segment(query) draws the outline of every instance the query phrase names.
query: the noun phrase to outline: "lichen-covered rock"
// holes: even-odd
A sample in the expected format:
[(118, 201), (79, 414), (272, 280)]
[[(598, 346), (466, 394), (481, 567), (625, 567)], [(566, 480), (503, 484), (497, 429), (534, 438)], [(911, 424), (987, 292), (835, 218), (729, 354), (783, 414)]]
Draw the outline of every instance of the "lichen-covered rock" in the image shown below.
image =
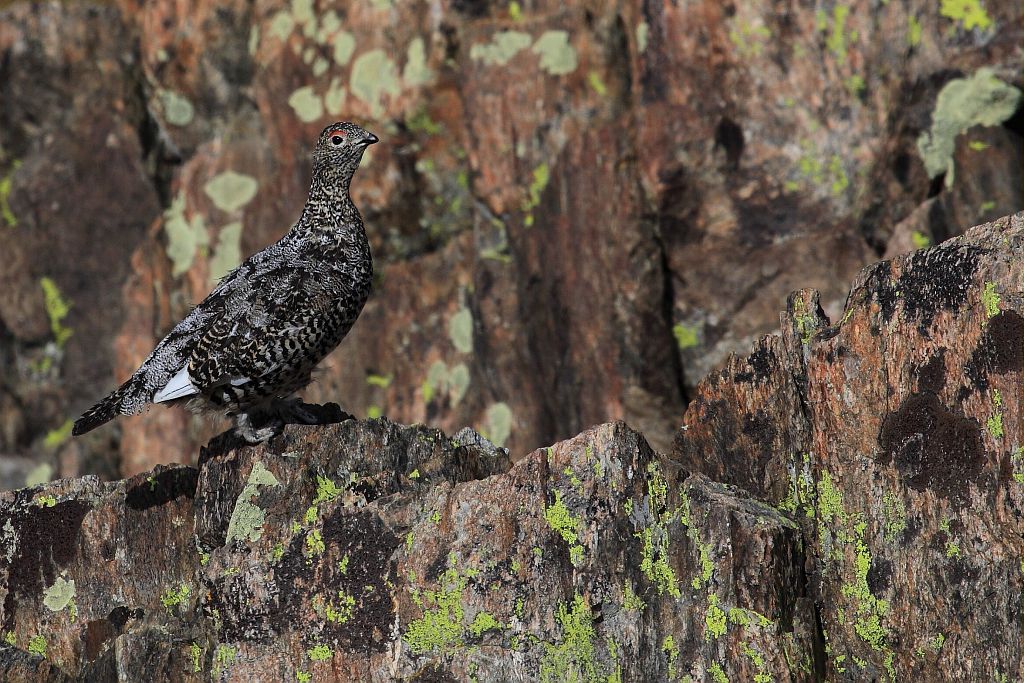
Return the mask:
[(0, 564), (5, 593), (0, 661), (5, 680), (271, 680), (519, 680), (662, 680), (725, 676), (812, 680), (816, 669), (814, 604), (809, 600), (799, 525), (740, 490), (688, 473), (651, 451), (641, 436), (620, 423), (605, 425), (511, 463), (506, 454), (468, 431), (454, 440), (435, 430), (400, 427), (382, 420), (320, 427), (292, 427), (268, 445), (212, 455), (199, 470), (176, 466), (107, 485), (87, 477), (9, 493), (0, 503), (5, 548)]
[(850, 294), (842, 319), (832, 326), (816, 309), (816, 294), (802, 291), (791, 298), (782, 336), (765, 338), (746, 359), (731, 359), (724, 371), (702, 382), (673, 451), (682, 464), (727, 482), (742, 484), (799, 521), (804, 531), (827, 655), (826, 673), (830, 679), (1010, 680), (1022, 675), (1021, 592), (1024, 587), (1024, 553), (1020, 541), (1024, 516), (1024, 498), (1020, 390), (1024, 365), (1024, 322), (1020, 292), (1024, 246), (1024, 214), (1019, 213), (969, 231), (963, 237), (865, 269)]

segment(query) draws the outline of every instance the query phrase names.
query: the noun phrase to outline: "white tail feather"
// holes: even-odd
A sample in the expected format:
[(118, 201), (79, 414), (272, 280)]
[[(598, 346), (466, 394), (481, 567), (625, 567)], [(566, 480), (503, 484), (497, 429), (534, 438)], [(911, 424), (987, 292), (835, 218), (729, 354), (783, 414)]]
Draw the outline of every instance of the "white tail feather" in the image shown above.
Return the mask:
[(179, 370), (169, 381), (163, 388), (156, 392), (153, 398), (153, 403), (157, 403), (169, 401), (198, 393), (198, 390), (192, 382), (188, 372), (187, 366)]

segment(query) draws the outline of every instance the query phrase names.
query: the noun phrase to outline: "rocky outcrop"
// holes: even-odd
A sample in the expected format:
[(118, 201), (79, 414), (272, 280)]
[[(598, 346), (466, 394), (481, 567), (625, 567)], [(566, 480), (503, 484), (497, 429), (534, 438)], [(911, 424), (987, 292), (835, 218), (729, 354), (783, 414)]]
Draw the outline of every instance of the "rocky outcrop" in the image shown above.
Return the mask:
[(471, 424), (518, 454), (566, 438), (597, 422), (624, 418), (664, 451), (701, 377), (775, 327), (779, 304), (792, 289), (814, 287), (828, 315), (838, 317), (849, 279), (877, 257), (943, 241), (970, 225), (1021, 209), (1020, 47), (1020, 3), (868, 2), (804, 3), (475, 1), (411, 2), (168, 2), (3, 2), (0, 12), (0, 222), (6, 249), (0, 267), (0, 453), (39, 456), (62, 476), (135, 474), (162, 462), (188, 462), (219, 427), (192, 421), (184, 412), (158, 410), (80, 441), (67, 441), (68, 420), (126, 377), (158, 340), (240, 257), (276, 239), (296, 216), (306, 191), (309, 145), (324, 124), (341, 117), (358, 119), (383, 138), (355, 182), (381, 275), (361, 320), (306, 399), (338, 401), (353, 414), (435, 424), (450, 431)]
[(781, 334), (768, 336), (701, 382), (670, 455), (659, 455), (624, 422), (604, 424), (515, 461), (468, 428), (451, 439), (440, 431), (378, 419), (312, 427), (294, 426), (262, 447), (211, 444), (198, 469), (174, 464), (116, 483), (85, 476), (3, 494), (0, 504), (2, 602), (0, 664), (6, 680), (577, 680), (1008, 680), (1021, 675), (1022, 505), (1024, 501), (1020, 389), (1024, 360), (1020, 291), (1024, 214), (1016, 214), (929, 249), (877, 264), (861, 272), (841, 319), (832, 325), (809, 289), (791, 295)]

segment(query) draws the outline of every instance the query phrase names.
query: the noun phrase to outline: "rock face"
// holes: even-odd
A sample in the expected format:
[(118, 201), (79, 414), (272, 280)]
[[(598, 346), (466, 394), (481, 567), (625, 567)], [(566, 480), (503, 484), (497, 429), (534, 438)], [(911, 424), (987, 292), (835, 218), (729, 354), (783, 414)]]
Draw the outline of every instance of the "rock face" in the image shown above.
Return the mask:
[(339, 401), (349, 412), (456, 429), (469, 423), (520, 454), (616, 417), (635, 425), (657, 449), (666, 450), (699, 378), (774, 328), (779, 304), (793, 288), (815, 287), (828, 314), (839, 315), (847, 281), (872, 260), (947, 239), (967, 226), (1021, 209), (1020, 3), (902, 2), (789, 3), (476, 1), (331, 3), (327, 1), (3, 2), (0, 11), (0, 222), (6, 249), (0, 264), (0, 453), (41, 454), (62, 474), (132, 475), (162, 462), (188, 462), (219, 426), (205, 426), (181, 412), (158, 410), (79, 442), (67, 442), (68, 420), (127, 376), (164, 333), (240, 258), (279, 237), (296, 217), (307, 188), (309, 146), (323, 124), (354, 117), (384, 138), (355, 181), (380, 272), (376, 296), (307, 399)]
[(768, 336), (701, 382), (669, 456), (657, 455), (637, 432), (620, 422), (599, 426), (515, 461), (467, 428), (453, 438), (426, 427), (401, 427), (385, 419), (312, 427), (293, 427), (264, 446), (208, 449), (199, 468), (165, 465), (127, 480), (105, 483), (91, 476), (5, 493), (0, 499), (2, 593), (0, 667), (5, 680), (368, 680), (604, 681), (749, 680), (1008, 680), (1021, 676), (1024, 490), (1021, 405), (1024, 215), (1018, 213), (932, 248), (874, 265), (860, 273), (841, 320), (831, 325), (810, 289), (791, 295), (781, 334)]

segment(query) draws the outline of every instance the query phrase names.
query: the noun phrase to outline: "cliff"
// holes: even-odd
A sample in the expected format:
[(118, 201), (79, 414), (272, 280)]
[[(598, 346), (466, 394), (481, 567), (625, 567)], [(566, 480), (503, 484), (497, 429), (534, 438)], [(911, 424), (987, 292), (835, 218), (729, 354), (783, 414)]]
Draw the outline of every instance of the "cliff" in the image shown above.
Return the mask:
[(858, 276), (841, 319), (830, 324), (810, 289), (791, 295), (780, 333), (761, 338), (746, 357), (734, 357), (699, 383), (669, 455), (659, 455), (624, 422), (605, 424), (511, 462), (507, 454), (468, 429), (455, 436), (378, 419), (310, 427), (293, 426), (263, 447), (210, 448), (199, 468), (165, 465), (126, 480), (103, 483), (95, 477), (62, 480), (0, 496), (3, 640), (0, 661), (5, 680), (356, 680), (479, 681), (864, 680), (1010, 680), (1023, 676), (1020, 622), (1024, 583), (1022, 418), (1024, 214), (1016, 213), (932, 248), (870, 266)]
[(240, 259), (280, 237), (297, 217), (308, 187), (310, 146), (324, 124), (353, 118), (381, 136), (354, 181), (355, 199), (367, 222), (376, 264), (375, 296), (306, 399), (337, 402), (354, 415), (433, 424), (452, 433), (468, 424), (519, 455), (614, 418), (628, 421), (665, 452), (701, 377), (775, 328), (780, 303), (794, 288), (815, 287), (829, 316), (840, 318), (849, 281), (874, 260), (936, 243), (1024, 206), (1020, 50), (1024, 12), (1020, 2), (926, 0), (805, 2), (473, 0), (193, 0), (0, 2), (0, 479), (3, 488), (23, 486), (28, 468), (44, 463), (31, 479), (89, 474), (120, 479), (168, 462), (192, 463), (200, 446), (220, 430), (177, 411), (154, 411), (78, 440), (68, 440), (71, 419), (126, 378), (167, 331)]

